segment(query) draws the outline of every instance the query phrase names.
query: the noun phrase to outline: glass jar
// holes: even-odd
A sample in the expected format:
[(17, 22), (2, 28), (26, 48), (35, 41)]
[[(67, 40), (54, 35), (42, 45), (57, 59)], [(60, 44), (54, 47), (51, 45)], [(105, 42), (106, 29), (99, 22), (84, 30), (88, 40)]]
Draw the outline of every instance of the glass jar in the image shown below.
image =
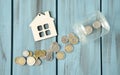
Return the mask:
[(81, 42), (85, 42), (92, 41), (96, 39), (101, 37), (102, 36), (106, 35), (110, 30), (110, 27), (108, 22), (104, 16), (103, 15), (103, 14), (98, 11), (96, 12), (89, 15), (91, 16), (88, 16), (81, 22), (74, 25), (73, 29), (75, 34), (79, 37), (79, 41)]

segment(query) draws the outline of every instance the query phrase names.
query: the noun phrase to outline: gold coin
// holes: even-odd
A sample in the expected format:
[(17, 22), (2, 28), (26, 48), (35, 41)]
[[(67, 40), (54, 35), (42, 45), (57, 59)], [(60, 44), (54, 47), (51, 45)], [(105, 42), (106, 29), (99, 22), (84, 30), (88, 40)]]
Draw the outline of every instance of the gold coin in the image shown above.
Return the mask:
[(33, 56), (37, 61), (38, 57), (37, 56), (33, 55)]
[(61, 40), (63, 44), (64, 43), (65, 44), (69, 42), (67, 41), (69, 41), (67, 36), (62, 36)]
[(46, 51), (44, 50), (36, 50), (35, 52), (35, 56), (38, 57), (42, 57), (46, 56)]
[(95, 21), (93, 24), (93, 26), (96, 30), (97, 29), (101, 27), (101, 23), (99, 21)]
[(57, 58), (59, 60), (61, 60), (65, 58), (65, 53), (62, 51), (58, 52), (57, 53), (56, 59)]
[(69, 42), (72, 44), (77, 44), (79, 41), (78, 37), (76, 36), (72, 33), (70, 33), (69, 36)]
[(58, 52), (60, 49), (60, 47), (58, 43), (57, 42), (53, 42), (50, 47), (50, 51), (51, 50), (54, 52)]
[(25, 65), (26, 61), (27, 60), (23, 57), (16, 57), (15, 60), (16, 64), (23, 65)]
[(29, 51), (29, 55), (27, 56), (33, 56), (33, 52), (31, 51)]
[(85, 34), (88, 35), (92, 33), (93, 29), (91, 26), (85, 26), (85, 32), (86, 30)]
[(23, 52), (23, 56), (25, 57), (29, 56), (29, 52), (30, 51), (26, 50), (24, 51)]
[(34, 65), (36, 61), (34, 57), (30, 56), (28, 57), (27, 58), (27, 63), (29, 66), (33, 66)]
[(65, 51), (69, 53), (73, 51), (73, 45), (69, 44), (65, 46)]

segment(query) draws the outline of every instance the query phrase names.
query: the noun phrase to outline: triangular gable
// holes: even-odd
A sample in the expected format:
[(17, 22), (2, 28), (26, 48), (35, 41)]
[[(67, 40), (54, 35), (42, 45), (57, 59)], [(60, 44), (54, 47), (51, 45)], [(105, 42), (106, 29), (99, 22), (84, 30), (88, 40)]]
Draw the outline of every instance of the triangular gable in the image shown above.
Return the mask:
[(31, 26), (36, 24), (37, 23), (39, 22), (37, 21), (41, 21), (45, 19), (46, 20), (52, 20), (53, 22), (54, 18), (50, 17), (50, 15), (49, 11), (46, 11), (45, 14), (39, 13), (38, 14), (31, 23), (30, 26), (31, 28)]

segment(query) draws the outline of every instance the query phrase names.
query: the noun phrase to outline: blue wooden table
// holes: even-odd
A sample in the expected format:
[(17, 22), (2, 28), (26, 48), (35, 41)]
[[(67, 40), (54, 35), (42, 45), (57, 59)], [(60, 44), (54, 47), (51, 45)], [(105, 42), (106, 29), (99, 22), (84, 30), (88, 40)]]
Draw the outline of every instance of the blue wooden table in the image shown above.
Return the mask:
[[(120, 75), (120, 24), (120, 0), (0, 0), (0, 75)], [(48, 49), (50, 44), (55, 41), (56, 41), (61, 44), (61, 37), (71, 32), (72, 32), (72, 26), (76, 23), (80, 21), (83, 16), (86, 16), (89, 12), (98, 11), (96, 10), (100, 10), (105, 16), (109, 22), (111, 27), (111, 31), (107, 35), (100, 38), (93, 42), (88, 43), (87, 45), (83, 45), (80, 43), (74, 47), (74, 52), (70, 54), (66, 54), (66, 56), (65, 60), (63, 60), (59, 61), (55, 59), (51, 62), (43, 62), (41, 66), (32, 66), (34, 67), (26, 66), (22, 66), (16, 65), (14, 61), (15, 57), (20, 56), (22, 55), (22, 51), (26, 49), (32, 50), (33, 51), (36, 49)], [(58, 36), (56, 37), (45, 40), (38, 42), (34, 42), (33, 36), (30, 27), (29, 29), (29, 25), (34, 18), (37, 14), (39, 12), (44, 12), (48, 10), (51, 12), (51, 16), (55, 18), (55, 22), (58, 34)], [(64, 50), (62, 47), (62, 51)]]

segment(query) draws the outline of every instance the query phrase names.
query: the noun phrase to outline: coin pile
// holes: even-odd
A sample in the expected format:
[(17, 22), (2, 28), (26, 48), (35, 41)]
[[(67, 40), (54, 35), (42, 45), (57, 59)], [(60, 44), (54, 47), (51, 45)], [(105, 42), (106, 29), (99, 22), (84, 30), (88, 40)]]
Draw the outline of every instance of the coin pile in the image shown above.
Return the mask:
[(50, 46), (51, 47), (47, 50), (36, 50), (33, 52), (28, 50), (24, 50), (22, 54), (23, 56), (16, 57), (15, 59), (15, 63), (21, 65), (25, 65), (26, 64), (30, 66), (37, 65), (41, 65), (42, 61), (42, 60), (51, 61), (53, 60), (54, 53), (56, 53), (56, 58), (59, 60), (61, 60), (65, 58), (65, 53), (66, 52), (69, 53), (73, 51), (73, 45), (77, 44), (79, 41), (77, 36), (74, 35), (76, 34), (71, 33), (69, 34), (67, 35), (69, 36), (63, 36), (61, 40), (65, 45), (66, 43), (65, 47), (65, 52), (63, 51), (60, 51), (60, 46), (57, 42), (53, 42)]
[(37, 65), (41, 65), (42, 61), (42, 60), (51, 61), (53, 60), (53, 56), (54, 52), (58, 54), (57, 55), (56, 58), (60, 60), (63, 59), (64, 59), (65, 55), (64, 52), (60, 51), (60, 46), (57, 42), (53, 42), (50, 46), (49, 50), (36, 50), (33, 52), (28, 50), (24, 50), (22, 54), (24, 56), (16, 57), (15, 59), (15, 63), (21, 65), (25, 65), (26, 64), (30, 66)]
[(79, 40), (77, 36), (73, 33), (69, 33), (68, 36), (64, 35), (66, 36), (62, 36), (61, 41), (64, 45), (65, 43), (65, 48), (64, 46), (65, 52), (69, 53), (73, 52), (74, 47), (73, 46), (73, 45), (78, 44)]
[[(37, 65), (41, 65), (42, 61), (41, 58), (46, 58), (48, 61), (48, 57), (49, 57), (53, 58), (52, 57), (51, 53), (48, 53), (49, 50), (45, 51), (47, 50), (35, 50), (34, 54), (32, 51), (25, 50), (25, 52), (24, 50), (22, 54), (23, 56), (16, 57), (15, 59), (15, 63), (21, 65), (25, 65), (26, 64), (30, 66)], [(49, 55), (50, 56), (48, 56), (48, 55)]]
[(95, 29), (99, 29), (101, 26), (101, 22), (97, 20), (94, 22), (93, 23), (91, 27), (91, 25), (87, 25), (83, 28), (85, 28), (85, 35), (88, 35), (92, 33), (93, 31), (93, 27)]

